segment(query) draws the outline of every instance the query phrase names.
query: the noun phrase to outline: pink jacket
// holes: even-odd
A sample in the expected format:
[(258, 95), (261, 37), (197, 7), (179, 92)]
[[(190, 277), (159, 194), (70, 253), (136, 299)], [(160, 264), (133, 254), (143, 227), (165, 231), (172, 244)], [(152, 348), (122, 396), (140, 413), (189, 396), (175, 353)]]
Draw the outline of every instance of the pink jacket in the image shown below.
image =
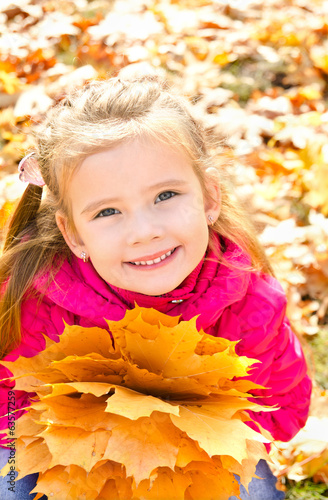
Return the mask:
[[(286, 297), (279, 283), (272, 277), (239, 269), (242, 265), (248, 263), (248, 258), (232, 242), (227, 242), (227, 247), (224, 255), (230, 266), (220, 265), (212, 252), (208, 251), (205, 258), (177, 289), (161, 296), (148, 296), (128, 291), (111, 286), (101, 279), (90, 262), (85, 263), (74, 257), (71, 264), (67, 261), (63, 264), (39, 305), (37, 296), (26, 300), (22, 306), (22, 343), (5, 358), (12, 361), (20, 355), (30, 357), (44, 349), (45, 343), (42, 332), (55, 341), (64, 330), (64, 323), (109, 328), (104, 319), (119, 320), (124, 316), (126, 310), (134, 307), (134, 302), (143, 307), (152, 307), (164, 313), (174, 316), (181, 315), (184, 321), (198, 315), (197, 327), (212, 335), (240, 341), (237, 346), (238, 354), (258, 359), (261, 363), (255, 365), (250, 379), (270, 389), (256, 394), (262, 397), (258, 402), (268, 405), (278, 405), (281, 409), (271, 412), (256, 413), (251, 416), (271, 433), (276, 440), (288, 441), (304, 426), (308, 415), (311, 390), (311, 384), (300, 344), (293, 333), (285, 316)], [(7, 394), (8, 386), (3, 382), (0, 388), (1, 414), (1, 429), (7, 428)], [(29, 394), (16, 390), (16, 408), (28, 405)], [(47, 275), (35, 281), (36, 292), (42, 292), (47, 279)], [(0, 378), (7, 377), (7, 370), (0, 365)]]

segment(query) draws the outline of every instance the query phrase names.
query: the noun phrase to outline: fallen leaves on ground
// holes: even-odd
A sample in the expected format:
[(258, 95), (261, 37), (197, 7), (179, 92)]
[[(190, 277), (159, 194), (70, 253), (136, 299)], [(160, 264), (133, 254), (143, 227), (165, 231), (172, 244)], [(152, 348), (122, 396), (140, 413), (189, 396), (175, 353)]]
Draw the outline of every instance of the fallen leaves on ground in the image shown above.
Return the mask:
[[(49, 109), (71, 88), (93, 78), (115, 75), (120, 71), (123, 77), (151, 72), (164, 77), (191, 100), (195, 112), (208, 132), (226, 141), (234, 191), (250, 211), (268, 255), (289, 299), (288, 314), (298, 334), (307, 342), (321, 338), (327, 329), (328, 309), (328, 166), (328, 109), (327, 105), (328, 85), (328, 5), (326, 0), (307, 2), (303, 0), (252, 0), (215, 2), (211, 0), (95, 0), (63, 1), (3, 0), (0, 7), (1, 36), (0, 49), (0, 231), (4, 227), (22, 189), (16, 173), (19, 160), (33, 147), (33, 132)], [(322, 363), (321, 385), (328, 389), (328, 372)], [(306, 349), (309, 363), (313, 371), (312, 349)], [(214, 147), (213, 152), (219, 156), (222, 149)]]
[(328, 422), (328, 413), (327, 392), (316, 389), (312, 402), (311, 414), (308, 420), (306, 427), (299, 432), (289, 443), (276, 443), (271, 454), (274, 461), (274, 466), (275, 472), (278, 477), (287, 476), (290, 480), (298, 481), (306, 479), (309, 477), (316, 483), (322, 482), (328, 484), (328, 438), (327, 434)]

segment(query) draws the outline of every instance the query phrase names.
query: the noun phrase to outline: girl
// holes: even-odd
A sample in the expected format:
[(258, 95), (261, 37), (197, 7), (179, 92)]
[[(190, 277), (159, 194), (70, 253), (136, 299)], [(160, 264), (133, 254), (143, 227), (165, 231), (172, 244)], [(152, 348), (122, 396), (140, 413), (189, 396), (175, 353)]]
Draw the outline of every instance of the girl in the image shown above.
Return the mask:
[[(239, 341), (236, 352), (260, 360), (252, 374), (252, 380), (269, 388), (262, 396), (260, 404), (279, 406), (279, 410), (252, 415), (275, 439), (286, 441), (292, 438), (305, 423), (308, 414), (311, 386), (301, 348), (285, 316), (286, 299), (272, 272), (250, 224), (220, 176), (220, 169), (208, 151), (203, 130), (192, 117), (185, 102), (168, 91), (154, 79), (145, 77), (134, 81), (109, 80), (93, 82), (74, 92), (54, 108), (38, 136), (38, 150), (20, 163), (21, 178), (30, 182), (13, 216), (5, 242), (0, 271), (3, 294), (0, 321), (2, 355), (11, 361), (19, 356), (32, 356), (46, 347), (42, 333), (56, 340), (63, 331), (64, 323), (109, 328), (104, 319), (119, 320), (134, 303), (188, 320), (198, 314), (197, 326), (212, 335)], [(243, 499), (271, 500), (283, 498), (266, 463), (261, 461), (256, 472), (262, 479), (252, 479), (249, 495), (243, 490)], [(16, 408), (28, 405), (29, 394), (16, 391)], [(45, 196), (41, 199), (43, 184), (46, 188)], [(2, 429), (8, 427), (4, 416)], [(8, 401), (4, 392), (0, 401)], [(5, 402), (2, 415), (7, 411)]]

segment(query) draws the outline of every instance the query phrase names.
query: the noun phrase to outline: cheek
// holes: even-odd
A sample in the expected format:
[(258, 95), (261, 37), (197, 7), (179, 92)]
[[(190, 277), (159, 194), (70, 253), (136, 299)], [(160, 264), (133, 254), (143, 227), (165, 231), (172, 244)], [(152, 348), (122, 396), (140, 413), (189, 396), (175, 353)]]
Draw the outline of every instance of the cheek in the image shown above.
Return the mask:
[(113, 229), (110, 224), (106, 224), (106, 219), (98, 222), (87, 224), (83, 227), (82, 234), (88, 242), (96, 251), (98, 247), (102, 251), (106, 250), (114, 253), (119, 245), (120, 238), (117, 230)]
[(112, 251), (105, 243), (100, 245), (96, 245), (93, 252), (92, 251), (90, 257), (94, 267), (100, 276), (106, 281), (114, 284), (121, 279), (122, 267), (122, 255)]
[(122, 258), (121, 246), (117, 242), (110, 240), (103, 239), (103, 240), (98, 239), (93, 246), (95, 254), (101, 263), (107, 267), (110, 266), (109, 268), (110, 270), (111, 266), (119, 264), (121, 262)]
[(179, 218), (181, 224), (189, 226), (196, 225), (204, 223), (206, 224), (206, 218), (203, 198), (202, 194), (194, 194), (189, 197), (185, 202), (180, 204), (176, 208), (174, 216)]

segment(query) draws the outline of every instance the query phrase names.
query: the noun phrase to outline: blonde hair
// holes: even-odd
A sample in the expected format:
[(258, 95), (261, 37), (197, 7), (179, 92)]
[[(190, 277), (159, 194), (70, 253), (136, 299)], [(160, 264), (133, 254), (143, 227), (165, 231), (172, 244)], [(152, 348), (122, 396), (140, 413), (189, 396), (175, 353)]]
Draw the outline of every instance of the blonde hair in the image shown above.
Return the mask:
[[(221, 211), (218, 219), (211, 228), (210, 235), (216, 232), (234, 242), (250, 255), (253, 269), (272, 272), (248, 218), (237, 204), (224, 181), (220, 177), (220, 167), (208, 151), (204, 130), (193, 118), (187, 101), (167, 89), (164, 83), (153, 77), (145, 77), (131, 81), (123, 81), (118, 78), (90, 82), (84, 87), (74, 91), (52, 109), (49, 116), (37, 134), (37, 156), (41, 173), (47, 187), (46, 195), (42, 201), (42, 188), (32, 185), (28, 186), (12, 217), (6, 237), (0, 265), (0, 278), (3, 293), (0, 309), (1, 355), (5, 354), (20, 342), (20, 318), (21, 304), (33, 291), (33, 281), (38, 272), (52, 271), (54, 259), (58, 261), (57, 270), (62, 262), (72, 255), (56, 224), (55, 215), (59, 209), (66, 215), (73, 232), (74, 227), (66, 194), (71, 177), (86, 157), (93, 153), (112, 148), (129, 139), (146, 136), (183, 149), (188, 156), (202, 186), (205, 198), (209, 196), (206, 186), (206, 179), (219, 184), (221, 192)], [(213, 247), (213, 237), (209, 244)]]

